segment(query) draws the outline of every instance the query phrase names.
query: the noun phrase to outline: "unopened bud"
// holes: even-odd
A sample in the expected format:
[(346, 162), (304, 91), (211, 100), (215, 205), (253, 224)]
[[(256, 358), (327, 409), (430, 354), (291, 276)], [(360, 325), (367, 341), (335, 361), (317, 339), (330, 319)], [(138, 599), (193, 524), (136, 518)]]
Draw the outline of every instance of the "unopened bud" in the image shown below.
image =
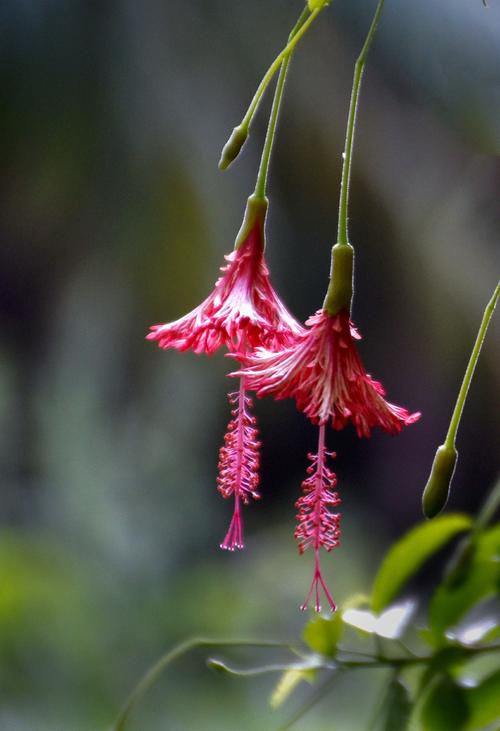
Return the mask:
[(234, 128), (229, 139), (223, 148), (219, 164), (219, 170), (226, 170), (238, 156), (248, 137), (248, 127), (240, 125)]
[(424, 490), (422, 497), (422, 506), (425, 517), (432, 518), (441, 512), (447, 502), (458, 455), (457, 451), (454, 446), (452, 447), (441, 445), (437, 450), (432, 466), (430, 475)]
[(308, 7), (311, 12), (315, 10), (320, 9), (325, 6), (329, 4), (331, 0), (308, 0)]

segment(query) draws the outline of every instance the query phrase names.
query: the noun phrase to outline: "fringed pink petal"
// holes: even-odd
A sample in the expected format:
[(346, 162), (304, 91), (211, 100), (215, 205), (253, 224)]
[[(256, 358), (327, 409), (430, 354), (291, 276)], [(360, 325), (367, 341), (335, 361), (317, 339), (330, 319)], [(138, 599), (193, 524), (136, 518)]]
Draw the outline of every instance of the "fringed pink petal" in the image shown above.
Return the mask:
[(335, 430), (344, 428), (350, 419), (360, 437), (369, 437), (373, 427), (377, 426), (390, 433), (397, 433), (406, 425), (412, 424), (420, 418), (420, 413), (412, 413), (385, 400), (383, 386), (366, 373), (358, 353), (355, 341), (361, 337), (350, 321), (348, 311), (343, 311), (333, 316), (321, 309), (306, 322), (308, 328), (290, 345), (274, 351), (260, 347), (248, 355), (238, 356), (245, 367), (230, 375), (246, 377), (247, 388), (256, 391), (259, 397), (270, 395), (277, 399), (294, 398), (298, 408), (308, 416), (313, 423), (324, 424), (330, 421)]
[(268, 268), (264, 259), (261, 222), (256, 222), (245, 241), (235, 250), (225, 257), (227, 264), (221, 268), (223, 275), (218, 279), (212, 292), (201, 304), (188, 314), (171, 323), (153, 325), (147, 339), (157, 341), (161, 348), (174, 348), (180, 351), (190, 349), (197, 353), (213, 354), (218, 348), (225, 345), (237, 353), (242, 352), (244, 343), (252, 347), (264, 346), (272, 350), (291, 343), (302, 331), (302, 327), (287, 310), (271, 285)]

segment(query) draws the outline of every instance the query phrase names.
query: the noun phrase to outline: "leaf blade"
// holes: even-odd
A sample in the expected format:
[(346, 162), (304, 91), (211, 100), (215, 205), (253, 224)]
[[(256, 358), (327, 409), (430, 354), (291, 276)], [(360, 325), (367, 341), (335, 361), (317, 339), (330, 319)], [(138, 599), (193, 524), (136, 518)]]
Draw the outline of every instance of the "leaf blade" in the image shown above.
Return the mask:
[(372, 593), (372, 610), (378, 613), (384, 609), (392, 600), (404, 584), (422, 565), (432, 554), (436, 552), (457, 534), (471, 528), (472, 520), (468, 515), (458, 513), (440, 516), (428, 522), (418, 524), (407, 533), (389, 550), (384, 559), (374, 582)]

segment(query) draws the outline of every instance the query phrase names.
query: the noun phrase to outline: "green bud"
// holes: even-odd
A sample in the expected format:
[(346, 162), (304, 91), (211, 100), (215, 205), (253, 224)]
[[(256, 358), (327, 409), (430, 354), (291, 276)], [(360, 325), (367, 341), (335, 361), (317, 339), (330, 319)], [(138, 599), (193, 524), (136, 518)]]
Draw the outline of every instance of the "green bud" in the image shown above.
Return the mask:
[(237, 249), (248, 237), (251, 231), (258, 225), (261, 231), (262, 244), (263, 248), (265, 243), (264, 236), (264, 224), (268, 206), (268, 198), (259, 197), (254, 194), (248, 198), (243, 221), (235, 241), (234, 249)]
[(458, 455), (457, 451), (454, 446), (452, 447), (441, 445), (437, 450), (432, 466), (430, 474), (422, 496), (422, 506), (425, 517), (432, 518), (442, 511), (447, 502)]
[(354, 252), (353, 247), (349, 244), (337, 244), (333, 247), (332, 254), (332, 263), (330, 284), (325, 299), (323, 307), (330, 315), (334, 315), (342, 310), (346, 310), (350, 311), (353, 292), (353, 282)]
[(329, 4), (331, 0), (308, 0), (308, 7), (311, 12), (315, 10), (320, 9), (325, 6)]
[(240, 125), (234, 128), (229, 139), (223, 148), (218, 166), (220, 170), (226, 170), (238, 156), (248, 137), (248, 127)]

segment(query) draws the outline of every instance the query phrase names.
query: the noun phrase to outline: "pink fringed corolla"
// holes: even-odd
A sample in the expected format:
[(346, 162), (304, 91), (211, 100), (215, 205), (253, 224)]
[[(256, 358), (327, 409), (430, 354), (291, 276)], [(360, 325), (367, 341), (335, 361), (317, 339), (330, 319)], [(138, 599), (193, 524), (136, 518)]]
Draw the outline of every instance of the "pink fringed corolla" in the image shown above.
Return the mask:
[[(271, 285), (268, 268), (264, 259), (267, 199), (255, 196), (249, 198), (242, 227), (237, 237), (234, 250), (226, 257), (227, 264), (221, 269), (222, 273), (210, 295), (194, 310), (174, 322), (152, 326), (147, 339), (157, 341), (161, 348), (172, 348), (182, 351), (190, 349), (197, 353), (211, 354), (224, 345), (239, 358), (255, 347), (265, 347), (271, 351), (290, 344), (303, 330), (283, 304)], [(221, 545), (223, 549), (231, 550), (244, 548), (241, 505), (249, 502), (250, 498), (258, 498), (259, 466), (259, 444), (254, 417), (250, 414), (251, 402), (245, 391), (245, 378), (241, 376), (239, 392), (229, 394), (232, 415), (219, 455), (217, 488), (225, 498), (234, 497), (234, 510), (228, 531)]]
[(308, 329), (298, 336), (295, 343), (275, 351), (261, 347), (241, 358), (246, 367), (234, 375), (245, 376), (247, 388), (256, 391), (259, 397), (271, 395), (276, 399), (294, 398), (299, 410), (303, 411), (313, 423), (323, 425), (330, 421), (334, 429), (343, 429), (350, 419), (354, 425), (359, 437), (369, 437), (373, 427), (378, 426), (388, 433), (397, 433), (406, 425), (412, 424), (420, 417), (420, 413), (412, 413), (385, 400), (383, 386), (365, 371), (356, 347), (356, 342), (361, 337), (350, 320), (348, 311), (343, 310), (333, 315), (324, 310), (320, 310), (306, 322)]
[(179, 319), (169, 323), (153, 325), (147, 339), (157, 341), (161, 348), (174, 348), (180, 351), (191, 349), (196, 353), (212, 354), (222, 346), (226, 346), (236, 353), (244, 352), (250, 347), (265, 346), (271, 350), (288, 343), (301, 332), (301, 327), (282, 303), (271, 284), (264, 255), (265, 241), (264, 226), (268, 200), (250, 196), (244, 220), (233, 251), (225, 257), (227, 264), (221, 268), (223, 274), (216, 282), (213, 290), (207, 298), (193, 310)]
[(305, 323), (307, 327), (290, 343), (272, 351), (264, 346), (239, 357), (243, 367), (231, 375), (245, 378), (246, 387), (256, 392), (259, 397), (270, 395), (277, 399), (294, 398), (298, 408), (315, 424), (319, 425), (318, 453), (313, 458), (308, 477), (302, 484), (305, 494), (297, 503), (299, 524), (295, 535), (298, 540), (300, 553), (312, 546), (315, 552), (315, 570), (310, 592), (302, 608), (306, 608), (311, 596), (315, 591), (315, 608), (319, 612), (319, 587), (323, 590), (333, 612), (335, 606), (321, 573), (319, 551), (321, 545), (328, 551), (338, 545), (340, 516), (330, 513), (328, 507), (339, 503), (338, 494), (330, 491), (336, 483), (335, 475), (326, 467), (325, 429), (329, 422), (334, 429), (343, 429), (351, 420), (359, 437), (370, 437), (372, 427), (378, 426), (386, 432), (394, 434), (421, 418), (419, 412), (412, 413), (385, 400), (383, 386), (366, 372), (358, 353), (356, 343), (361, 337), (349, 318), (352, 293), (353, 250), (351, 246), (336, 244), (332, 256), (332, 276), (323, 307)]

